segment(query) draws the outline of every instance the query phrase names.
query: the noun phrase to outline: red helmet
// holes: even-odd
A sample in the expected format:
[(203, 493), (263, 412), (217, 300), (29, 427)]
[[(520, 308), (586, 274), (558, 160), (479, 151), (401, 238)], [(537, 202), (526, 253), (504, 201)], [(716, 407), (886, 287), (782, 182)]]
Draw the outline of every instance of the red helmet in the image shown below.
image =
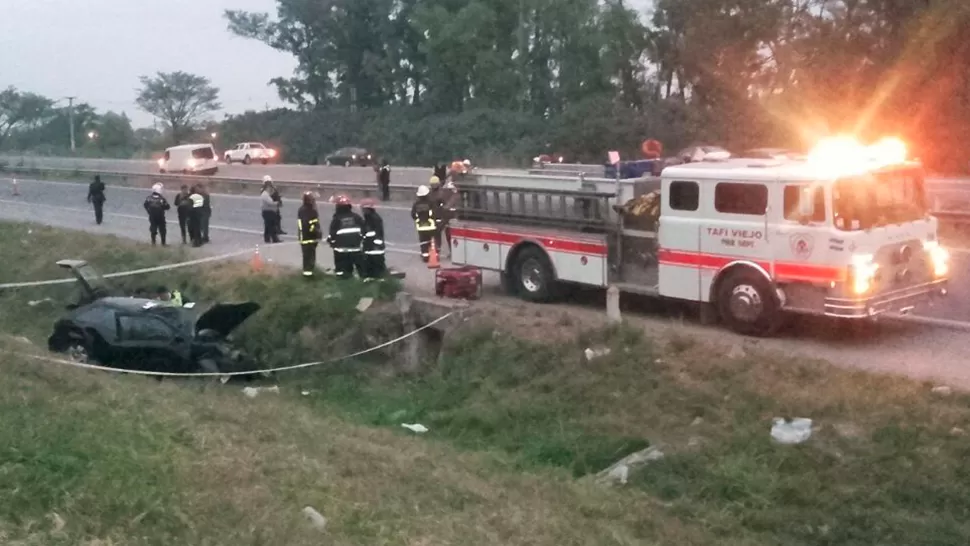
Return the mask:
[(360, 201), (360, 207), (363, 208), (375, 208), (376, 206), (376, 202), (374, 199), (370, 198), (365, 198)]
[(338, 195), (335, 199), (336, 206), (337, 205), (351, 205), (351, 201), (349, 197), (345, 195)]

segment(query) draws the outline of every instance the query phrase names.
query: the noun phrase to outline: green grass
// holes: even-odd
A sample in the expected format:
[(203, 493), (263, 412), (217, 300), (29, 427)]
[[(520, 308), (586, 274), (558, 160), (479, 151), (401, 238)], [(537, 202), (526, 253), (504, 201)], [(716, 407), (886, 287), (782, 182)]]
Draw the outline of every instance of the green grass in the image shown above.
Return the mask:
[[(847, 372), (822, 363), (757, 351), (737, 360), (725, 358), (726, 349), (680, 334), (654, 339), (628, 327), (604, 328), (527, 308), (486, 321), (480, 316), (446, 338), (443, 356), (414, 375), (397, 374), (393, 355), (377, 355), (280, 377), (281, 394), (244, 398), (235, 387), (198, 383), (172, 383), (79, 372), (0, 357), (0, 544), (500, 544), (923, 545), (970, 544), (970, 436), (954, 428), (970, 429), (970, 395), (931, 395), (930, 386), (902, 379)], [(395, 288), (321, 282), (310, 287), (291, 273), (252, 274), (243, 264), (181, 270), (175, 277), (135, 279), (148, 285), (184, 283), (189, 294), (204, 300), (255, 299), (265, 307), (237, 336), (266, 366), (325, 359), (360, 344), (366, 322), (353, 307), (363, 294), (388, 299)], [(182, 255), (108, 238), (35, 229), (27, 246), (24, 227), (0, 224), (0, 249), (13, 258), (0, 264), (0, 281), (61, 276), (52, 262), (78, 248), (104, 272), (179, 260)], [(0, 294), (0, 329), (42, 341), (58, 308), (25, 304), (58, 291), (42, 288)], [(627, 487), (607, 488), (588, 478), (625, 454), (649, 445), (660, 447), (667, 457), (633, 473)], [(793, 447), (772, 443), (768, 431), (773, 417), (812, 417), (817, 427), (809, 441)], [(324, 538), (298, 515), (304, 505), (313, 505), (331, 520)], [(611, 354), (587, 362), (583, 348), (609, 346)], [(399, 426), (410, 421), (425, 424), (431, 432), (416, 437)], [(526, 342), (524, 323), (551, 334)], [(0, 336), (1, 346), (24, 346)], [(67, 524), (57, 532), (54, 512)]]

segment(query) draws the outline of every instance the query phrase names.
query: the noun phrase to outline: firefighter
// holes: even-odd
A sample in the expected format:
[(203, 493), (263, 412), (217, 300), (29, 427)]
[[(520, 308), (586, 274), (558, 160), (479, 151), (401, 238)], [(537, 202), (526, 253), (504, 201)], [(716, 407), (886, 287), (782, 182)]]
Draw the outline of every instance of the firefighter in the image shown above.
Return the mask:
[(322, 238), (319, 216), (314, 196), (311, 192), (304, 192), (302, 200), (302, 205), (298, 210), (298, 236), (302, 253), (303, 277), (313, 278), (316, 262), (316, 253), (319, 242)]
[(186, 244), (188, 240), (187, 235), (188, 222), (192, 207), (192, 202), (189, 198), (189, 189), (187, 185), (182, 185), (180, 189), (180, 193), (176, 195), (174, 204), (176, 208), (181, 236), (182, 244)]
[(420, 245), (421, 258), (423, 262), (427, 263), (430, 256), (430, 245), (434, 238), (437, 228), (434, 215), (434, 205), (430, 197), (430, 190), (428, 186), (423, 185), (418, 187), (416, 194), (417, 197), (411, 209), (411, 216), (415, 223)]
[(201, 228), (203, 215), (203, 209), (205, 201), (204, 197), (200, 192), (198, 186), (192, 186), (189, 198), (192, 204), (192, 207), (189, 215), (188, 226), (190, 239), (193, 247), (199, 247), (203, 244)]
[(435, 225), (434, 240), (436, 249), (440, 252), (442, 248), (442, 231), (444, 227), (444, 216), (443, 212), (444, 208), (443, 195), (441, 184), (441, 180), (436, 176), (432, 176), (429, 182), (430, 191), (429, 198), (432, 204), (433, 210), (433, 217), (435, 220)]
[(334, 266), (336, 274), (340, 279), (348, 279), (353, 277), (354, 270), (361, 267), (360, 260), (362, 249), (364, 220), (353, 211), (350, 200), (346, 195), (340, 195), (335, 198), (335, 211), (330, 225), (328, 241), (333, 250)]
[(89, 192), (87, 196), (87, 201), (92, 204), (94, 209), (96, 222), (100, 226), (103, 221), (103, 205), (106, 200), (105, 193), (105, 185), (101, 180), (100, 175), (95, 175), (93, 181), (89, 186)]
[(446, 179), (448, 175), (448, 168), (444, 162), (440, 163), (441, 164), (436, 164), (433, 170), (433, 176), (438, 177), (440, 181)]
[(361, 203), (364, 225), (362, 265), (361, 271), (365, 281), (382, 278), (386, 271), (384, 232), (383, 220), (375, 209), (376, 203), (371, 199), (364, 199)]
[(444, 233), (449, 259), (451, 256), (452, 241), (450, 227), (450, 223), (457, 215), (457, 209), (459, 196), (457, 188), (452, 181), (446, 182), (441, 191), (441, 207), (443, 219), (442, 221), (441, 230)]
[(152, 193), (148, 196), (144, 202), (144, 207), (148, 215), (150, 226), (151, 245), (156, 246), (156, 237), (160, 237), (162, 246), (167, 246), (167, 238), (166, 211), (170, 210), (170, 205), (161, 192), (163, 188), (162, 184), (157, 183), (152, 186)]

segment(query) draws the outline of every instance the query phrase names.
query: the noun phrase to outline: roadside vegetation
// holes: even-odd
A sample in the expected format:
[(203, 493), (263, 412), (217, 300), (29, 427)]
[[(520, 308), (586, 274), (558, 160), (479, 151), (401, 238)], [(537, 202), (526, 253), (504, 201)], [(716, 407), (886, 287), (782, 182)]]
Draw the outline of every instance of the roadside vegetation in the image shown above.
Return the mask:
[[(720, 347), (680, 335), (649, 339), (641, 331), (572, 320), (561, 311), (522, 306), (490, 314), (480, 311), (444, 339), (441, 355), (418, 373), (400, 374), (392, 356), (358, 359), (277, 378), (280, 391), (245, 397), (237, 385), (198, 381), (174, 382), (87, 372), (0, 355), (0, 543), (32, 545), (185, 544), (484, 544), (961, 545), (970, 543), (969, 397), (912, 381), (841, 370), (823, 363)], [(252, 298), (265, 306), (237, 338), (254, 340), (268, 366), (336, 355), (334, 347), (370, 313), (354, 309), (361, 296), (389, 299), (395, 289), (323, 281), (297, 299), (292, 294), (307, 284), (289, 272), (269, 270), (256, 276), (242, 263), (180, 270), (165, 279), (134, 277), (131, 282), (179, 285), (198, 300)], [(161, 251), (121, 240), (0, 223), (0, 281), (62, 277), (53, 262), (64, 257), (85, 257), (105, 272), (180, 261), (181, 251)], [(27, 302), (70, 293), (67, 286), (0, 292), (0, 350), (29, 351), (42, 345), (57, 307)], [(593, 476), (627, 454), (651, 446), (663, 451), (664, 458), (631, 470), (627, 485), (605, 485)], [(816, 426), (810, 439), (799, 445), (778, 445), (768, 436), (773, 417), (810, 417)], [(310, 505), (329, 520), (324, 530), (313, 527), (300, 511)], [(418, 436), (400, 425), (422, 423), (430, 431)]]

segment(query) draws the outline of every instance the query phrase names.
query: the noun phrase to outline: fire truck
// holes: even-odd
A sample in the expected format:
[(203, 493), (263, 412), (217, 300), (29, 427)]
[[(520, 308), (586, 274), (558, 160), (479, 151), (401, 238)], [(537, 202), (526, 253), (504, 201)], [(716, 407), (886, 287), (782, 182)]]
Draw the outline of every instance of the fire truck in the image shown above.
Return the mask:
[[(762, 336), (773, 334), (785, 312), (862, 320), (888, 313), (906, 313), (947, 294), (949, 255), (937, 238), (938, 222), (928, 209), (922, 165), (906, 159), (905, 145), (890, 139), (867, 147), (841, 138), (820, 143), (805, 159), (734, 159), (698, 162), (668, 167), (658, 177), (615, 181), (507, 174), (460, 185), (457, 217), (452, 223), (452, 263), (501, 272), (504, 287), (528, 301), (545, 302), (557, 300), (569, 284), (616, 288), (626, 292), (698, 303), (739, 334)], [(650, 226), (624, 214), (618, 203), (651, 192), (658, 198), (657, 216)]]

